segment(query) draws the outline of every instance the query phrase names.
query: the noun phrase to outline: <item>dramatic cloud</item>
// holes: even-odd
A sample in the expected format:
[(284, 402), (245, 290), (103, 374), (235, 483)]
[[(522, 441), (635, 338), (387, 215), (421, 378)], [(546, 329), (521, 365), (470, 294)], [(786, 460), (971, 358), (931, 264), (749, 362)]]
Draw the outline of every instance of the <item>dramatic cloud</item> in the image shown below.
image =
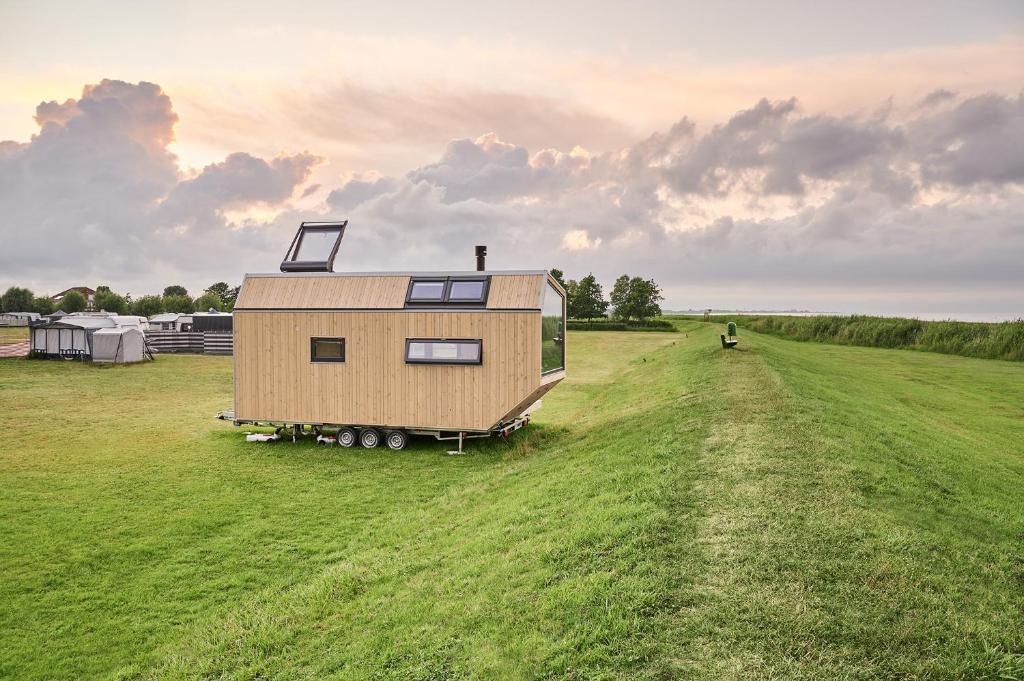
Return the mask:
[(320, 159), (305, 153), (266, 161), (240, 152), (209, 166), (195, 177), (184, 177), (169, 149), (177, 119), (168, 96), (155, 84), (106, 80), (85, 88), (80, 99), (40, 104), (35, 115), (41, 131), (28, 144), (3, 143), (0, 149), (0, 231), (5, 248), (0, 249), (0, 269), (6, 276), (53, 282), (56, 289), (70, 277), (90, 281), (139, 281), (147, 271), (176, 273), (203, 262), (205, 271), (237, 250), (241, 253), (260, 244), (261, 231), (245, 225), (229, 227), (223, 211), (282, 205), (286, 202)]
[(112, 283), (150, 288), (182, 277), (190, 284), (239, 280), (244, 271), (274, 269), (300, 219), (349, 218), (350, 226), (336, 264), (339, 269), (468, 268), (474, 243), (488, 243), (492, 267), (560, 267), (573, 277), (592, 271), (607, 283), (623, 272), (653, 276), (666, 287), (669, 306), (742, 305), (815, 305), (818, 300), (918, 300), (925, 297), (1024, 304), (1024, 97), (993, 94), (962, 96), (938, 90), (904, 112), (883, 101), (874, 112), (840, 116), (805, 111), (796, 99), (762, 100), (709, 128), (684, 117), (666, 130), (614, 152), (592, 153), (578, 147), (532, 149), (493, 133), (451, 140), (438, 160), (390, 177), (362, 167), (339, 186), (305, 186), (321, 159), (307, 152), (264, 159), (239, 151), (188, 176), (168, 151), (176, 119), (169, 98), (155, 85), (106, 82), (86, 88), (81, 99), (41, 104), (36, 113), (41, 131), (28, 143), (0, 142), (0, 235), (3, 239), (0, 268), (8, 282)]

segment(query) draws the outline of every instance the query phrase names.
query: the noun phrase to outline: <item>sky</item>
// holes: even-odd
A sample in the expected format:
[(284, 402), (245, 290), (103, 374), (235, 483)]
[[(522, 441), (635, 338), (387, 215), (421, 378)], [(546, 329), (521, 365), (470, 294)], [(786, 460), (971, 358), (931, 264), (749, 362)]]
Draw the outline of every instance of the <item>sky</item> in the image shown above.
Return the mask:
[(492, 269), (563, 269), (571, 279), (593, 272), (607, 288), (620, 273), (652, 277), (664, 288), (665, 309), (792, 309), (893, 314), (1024, 317), (1024, 4), (1017, 2), (613, 2), (413, 3), (104, 2), (45, 3), (0, 1), (0, 289), (20, 284), (40, 293), (104, 284), (137, 297), (179, 282), (195, 294), (214, 281), (240, 282), (245, 272), (275, 271), (301, 220), (349, 219), (335, 270), (472, 269), (474, 244), (487, 244)]

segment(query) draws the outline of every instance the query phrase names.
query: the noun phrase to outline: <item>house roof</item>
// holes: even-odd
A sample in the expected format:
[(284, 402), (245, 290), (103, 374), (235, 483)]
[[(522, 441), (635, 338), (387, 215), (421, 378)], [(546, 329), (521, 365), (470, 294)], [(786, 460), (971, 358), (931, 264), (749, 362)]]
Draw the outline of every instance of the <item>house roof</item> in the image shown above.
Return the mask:
[(52, 299), (57, 299), (62, 297), (68, 293), (73, 290), (77, 291), (87, 297), (91, 295), (95, 294), (95, 290), (88, 287), (82, 286), (72, 287), (65, 290), (52, 296)]
[(304, 309), (397, 310), (405, 309), (410, 280), (414, 277), (461, 277), (490, 276), (486, 310), (540, 310), (544, 283), (548, 273), (541, 270), (525, 271), (484, 271), (424, 272), (247, 274), (245, 278), (234, 310), (300, 310)]

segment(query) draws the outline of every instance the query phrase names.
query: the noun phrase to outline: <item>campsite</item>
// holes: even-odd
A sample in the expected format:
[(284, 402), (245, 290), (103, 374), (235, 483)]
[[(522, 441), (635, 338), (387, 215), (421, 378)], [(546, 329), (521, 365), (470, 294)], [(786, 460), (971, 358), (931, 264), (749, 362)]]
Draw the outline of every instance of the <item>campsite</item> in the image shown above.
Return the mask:
[[(210, 417), (231, 400), (231, 358), (199, 355), (160, 356), (156, 362), (118, 366), (0, 359), (0, 407), (5, 416), (1, 552), (6, 578), (1, 583), (4, 678), (373, 677), (417, 678), (660, 677), (722, 678), (742, 668), (759, 677), (994, 677), (1021, 673), (1020, 531), (1024, 450), (1024, 363), (917, 352), (796, 342), (742, 330), (737, 350), (720, 349), (721, 324), (676, 319), (677, 333), (569, 332), (566, 379), (512, 442), (480, 441), (453, 458), (445, 444), (419, 438), (403, 452), (325, 447), (308, 438), (296, 443), (246, 443), (235, 427)], [(49, 435), (38, 426), (61, 424)]]

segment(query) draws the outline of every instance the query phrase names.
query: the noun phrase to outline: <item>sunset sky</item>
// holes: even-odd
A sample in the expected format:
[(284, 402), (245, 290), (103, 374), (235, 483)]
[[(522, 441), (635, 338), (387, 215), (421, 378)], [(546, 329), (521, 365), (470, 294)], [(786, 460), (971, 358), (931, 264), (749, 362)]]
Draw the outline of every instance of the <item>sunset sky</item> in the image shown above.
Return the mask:
[(195, 293), (216, 280), (238, 283), (246, 271), (275, 271), (300, 220), (350, 219), (335, 270), (471, 269), (474, 243), (488, 243), (493, 268), (562, 268), (570, 278), (594, 272), (607, 287), (622, 272), (653, 277), (665, 288), (665, 308), (799, 308), (825, 311), (1024, 316), (1024, 2), (781, 2), (518, 3), (502, 10), (489, 3), (359, 3), (125, 2), (55, 4), (4, 0), (0, 5), (0, 289), (17, 283), (48, 294), (72, 285), (107, 286), (139, 296), (179, 282)]

